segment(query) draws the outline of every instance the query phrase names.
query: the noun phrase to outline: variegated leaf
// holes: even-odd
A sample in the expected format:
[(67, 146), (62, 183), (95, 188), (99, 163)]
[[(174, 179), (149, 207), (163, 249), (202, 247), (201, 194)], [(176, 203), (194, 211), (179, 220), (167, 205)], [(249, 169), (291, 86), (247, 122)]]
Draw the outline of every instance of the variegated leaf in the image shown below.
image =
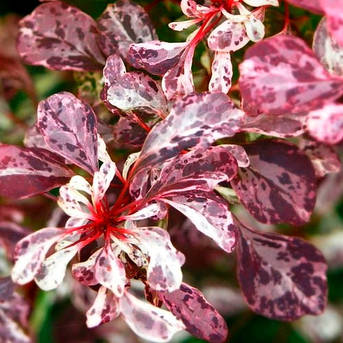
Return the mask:
[(15, 251), (15, 264), (12, 270), (12, 279), (15, 283), (22, 284), (30, 282), (38, 272), (48, 251), (54, 243), (62, 237), (64, 229), (58, 228), (44, 228), (25, 237), (17, 243)]
[(218, 196), (214, 192), (194, 191), (192, 192), (185, 192), (166, 198), (161, 198), (161, 200), (173, 207), (187, 217), (195, 226), (202, 233), (214, 240), (214, 242), (226, 252), (231, 253), (235, 244), (235, 231), (232, 216), (228, 208), (227, 202), (223, 198)]
[(167, 71), (173, 67), (179, 62), (180, 58), (188, 43), (173, 43), (163, 42), (155, 40), (147, 43), (133, 44), (130, 46), (128, 59), (131, 64), (136, 68), (145, 70), (152, 74), (157, 75), (164, 75)]
[(57, 1), (43, 4), (36, 8), (33, 13), (25, 17), (20, 23), (20, 32), (18, 38), (18, 51), (24, 62), (28, 64), (45, 66), (50, 69), (59, 70), (69, 70), (92, 71), (101, 69), (105, 61), (103, 56), (96, 42), (98, 35), (96, 24), (92, 18), (78, 9), (63, 2)]
[(62, 164), (60, 157), (47, 150), (36, 148), (25, 148), (7, 145), (0, 145), (0, 195), (13, 198), (23, 198), (46, 192), (67, 182), (69, 178), (73, 175), (72, 171)]
[(135, 333), (146, 340), (153, 342), (168, 342), (176, 332), (181, 331), (184, 327), (181, 321), (177, 320), (170, 312), (156, 307), (148, 303), (142, 301), (127, 292), (119, 300), (121, 312), (126, 322)]
[(151, 41), (158, 38), (148, 15), (141, 6), (130, 0), (119, 0), (113, 4), (109, 4), (103, 13), (97, 21), (100, 34), (99, 44), (106, 56), (108, 56), (119, 52), (123, 58), (127, 59), (128, 50), (131, 43), (141, 43)]
[(327, 19), (324, 17), (320, 22), (314, 34), (313, 43), (313, 49), (316, 55), (319, 60), (330, 73), (336, 75), (343, 76), (343, 47), (339, 46), (330, 35), (327, 28)]
[(180, 6), (182, 11), (185, 15), (189, 17), (202, 18), (206, 14), (212, 10), (212, 8), (204, 6), (197, 4), (197, 2), (193, 0), (181, 0)]
[(103, 163), (99, 170), (94, 173), (92, 189), (92, 195), (93, 203), (96, 205), (102, 200), (112, 181), (115, 176), (117, 168), (115, 163), (111, 161), (108, 161)]
[(326, 264), (324, 257), (315, 247), (301, 239), (272, 233), (260, 233), (248, 228), (237, 222), (239, 230), (237, 249), (238, 272), (237, 273), (239, 282), (245, 298), (248, 304), (253, 311), (270, 318), (281, 320), (291, 321), (307, 314), (319, 314), (324, 310), (327, 301)]
[(135, 173), (147, 167), (151, 168), (161, 162), (178, 155), (182, 151), (197, 146), (208, 146), (217, 139), (234, 135), (240, 128), (243, 112), (236, 108), (226, 95), (222, 93), (202, 93), (200, 94), (194, 94), (178, 100), (172, 108), (168, 117), (153, 128), (148, 135), (142, 148), (140, 156), (135, 165)]
[(208, 88), (210, 92), (215, 92), (217, 91), (227, 94), (231, 87), (231, 81), (233, 73), (231, 59), (230, 52), (220, 52), (216, 51), (214, 57), (212, 64), (212, 73), (211, 78), (209, 82), (209, 88)]
[(323, 12), (320, 2), (322, 1), (320, 0), (310, 0), (312, 1), (304, 0), (288, 0), (286, 1), (292, 4), (292, 5), (306, 9), (315, 13), (317, 13), (322, 14)]
[(4, 343), (8, 342), (15, 343), (32, 343), (32, 340), (30, 338), (18, 324), (13, 320), (0, 308), (0, 336)]
[(311, 136), (317, 140), (324, 143), (331, 144), (336, 144), (340, 142), (343, 138), (343, 104), (328, 104), (323, 107), (317, 110), (310, 112), (307, 117), (307, 129)]
[(250, 6), (256, 7), (263, 6), (267, 6), (269, 5), (274, 6), (278, 6), (279, 4), (278, 0), (243, 0), (244, 2)]
[(116, 297), (104, 287), (102, 285), (98, 291), (97, 295), (92, 305), (86, 313), (87, 321), (86, 320), (87, 327), (92, 328), (104, 323), (106, 323), (116, 318), (120, 314), (118, 301)]
[(212, 343), (222, 343), (227, 341), (228, 329), (225, 321), (223, 318), (211, 304), (207, 302), (203, 295), (199, 290), (184, 283), (182, 283), (181, 288), (170, 293), (164, 292), (159, 292), (159, 295), (166, 307), (179, 319), (183, 322), (187, 330), (194, 336)]
[(66, 92), (61, 92), (51, 96), (45, 100), (39, 103), (37, 125), (49, 147), (68, 160), (92, 174), (98, 169), (96, 116), (91, 107), (77, 98), (73, 94)]
[(273, 224), (280, 223), (289, 223), (295, 225), (302, 225), (308, 221), (312, 213), (315, 204), (316, 194), (316, 180), (314, 170), (309, 158), (294, 145), (289, 143), (276, 140), (261, 140), (244, 146), (250, 160), (250, 167), (240, 169), (237, 177), (230, 182), (242, 203), (251, 214), (258, 220), (263, 223)]
[(260, 113), (277, 115), (286, 114), (298, 114), (318, 108), (325, 104), (333, 101), (343, 94), (343, 79), (331, 76), (318, 61), (313, 53), (301, 39), (292, 36), (280, 35), (263, 40), (247, 50), (244, 61), (240, 66), (241, 77), (239, 83), (244, 105), (248, 114), (255, 115)]

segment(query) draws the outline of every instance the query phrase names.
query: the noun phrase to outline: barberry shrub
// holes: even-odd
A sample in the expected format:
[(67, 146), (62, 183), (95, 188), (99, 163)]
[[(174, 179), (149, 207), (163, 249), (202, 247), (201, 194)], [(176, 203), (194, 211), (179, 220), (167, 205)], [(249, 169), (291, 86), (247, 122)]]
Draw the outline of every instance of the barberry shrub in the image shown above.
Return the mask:
[[(53, 290), (65, 282), (75, 297), (87, 293), (88, 301), (83, 301), (87, 327), (93, 328), (121, 317), (135, 334), (148, 341), (167, 342), (180, 330), (212, 343), (227, 342), (229, 332), (226, 321), (200, 290), (187, 283), (200, 284), (191, 265), (197, 251), (201, 251), (203, 279), (209, 278), (221, 260), (236, 260), (237, 278), (244, 300), (251, 310), (265, 317), (282, 321), (293, 321), (305, 315), (317, 315), (323, 312), (327, 303), (327, 264), (321, 252), (306, 239), (305, 224), (309, 223), (315, 207), (318, 189), (327, 175), (340, 171), (339, 144), (343, 138), (343, 1), (318, 0), (310, 2), (297, 0), (281, 1), (275, 0), (159, 1), (181, 15), (181, 20), (169, 22), (171, 42), (159, 40), (159, 31), (165, 30), (166, 21), (149, 16), (158, 2), (149, 3), (144, 7), (132, 0), (119, 0), (108, 5), (96, 20), (68, 1), (45, 1), (20, 21), (17, 38), (17, 55), (10, 57), (21, 67), (16, 74), (8, 63), (3, 67), (6, 77), (21, 81), (17, 87), (27, 91), (34, 104), (36, 97), (21, 62), (61, 72), (72, 71), (76, 87), (40, 99), (30, 128), (26, 127), (23, 144), (0, 143), (0, 194), (3, 198), (4, 214), (11, 203), (20, 208), (25, 198), (36, 196), (53, 199), (54, 216), (32, 232), (21, 225), (16, 215), (3, 215), (0, 207), (0, 237), (10, 262), (11, 277), (0, 279), (0, 333), (4, 332), (5, 342), (29, 342), (34, 334), (27, 328), (28, 304), (13, 288), (21, 289), (28, 298), (36, 286), (45, 291)], [(292, 16), (294, 6), (323, 17), (315, 29), (312, 48), (297, 27), (297, 18)], [(16, 318), (12, 306), (25, 309), (24, 318)], [(288, 225), (290, 235), (280, 234), (280, 224)]]

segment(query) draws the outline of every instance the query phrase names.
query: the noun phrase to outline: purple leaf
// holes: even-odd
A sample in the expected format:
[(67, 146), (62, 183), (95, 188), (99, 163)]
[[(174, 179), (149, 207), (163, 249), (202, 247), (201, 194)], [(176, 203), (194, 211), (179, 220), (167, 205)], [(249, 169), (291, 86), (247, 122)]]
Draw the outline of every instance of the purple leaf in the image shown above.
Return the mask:
[(183, 150), (202, 145), (204, 147), (208, 146), (217, 139), (234, 135), (240, 128), (243, 112), (236, 108), (227, 96), (222, 93), (203, 93), (199, 94), (194, 94), (178, 100), (172, 108), (168, 117), (153, 128), (148, 135), (142, 148), (140, 157), (135, 166), (136, 173), (146, 167), (150, 168), (161, 162), (178, 155)]
[(336, 42), (330, 35), (327, 28), (327, 19), (324, 17), (320, 22), (314, 34), (313, 43), (313, 49), (316, 55), (319, 60), (330, 73), (339, 76), (343, 76), (343, 47), (339, 46)]
[(109, 103), (112, 106), (116, 107), (125, 112), (133, 110), (139, 110), (151, 113), (167, 113), (167, 103), (160, 84), (147, 75), (137, 72), (131, 72), (125, 73), (124, 69), (120, 69), (115, 76), (110, 76), (109, 70), (117, 68), (119, 69), (118, 62), (114, 62), (119, 59), (116, 55), (112, 55), (107, 60), (105, 68), (106, 80), (106, 84), (103, 95), (106, 99), (105, 104)]
[(222, 92), (226, 94), (230, 90), (231, 86), (231, 81), (233, 72), (232, 67), (230, 52), (215, 52), (214, 59), (212, 63), (212, 73), (211, 78), (209, 82), (209, 92)]
[(326, 15), (328, 28), (328, 29), (335, 41), (343, 48), (343, 14), (342, 10), (343, 6), (343, 0), (318, 0)]
[(324, 310), (327, 300), (327, 292), (326, 273), (327, 267), (324, 257), (315, 247), (301, 239), (272, 233), (260, 233), (248, 228), (237, 222), (239, 226), (239, 242), (237, 246), (238, 263), (237, 268), (238, 279), (245, 298), (250, 308), (255, 312), (270, 318), (287, 321), (291, 321), (307, 314), (319, 314)]
[(340, 142), (343, 138), (343, 104), (328, 104), (318, 110), (312, 111), (308, 114), (307, 121), (307, 129), (311, 136), (317, 140), (324, 143), (331, 144), (336, 144)]
[(129, 55), (128, 59), (130, 64), (139, 69), (143, 69), (152, 74), (157, 75), (163, 75), (178, 63), (184, 50), (187, 47), (188, 43), (173, 43), (163, 42), (155, 40), (147, 43), (133, 44), (130, 46)]
[(256, 115), (261, 113), (278, 115), (285, 114), (298, 114), (318, 108), (324, 104), (336, 100), (343, 92), (343, 79), (336, 78), (330, 75), (319, 62), (313, 53), (301, 39), (292, 36), (280, 35), (262, 41), (247, 50), (244, 61), (240, 66), (241, 77), (239, 83), (244, 105), (249, 115)]
[(23, 198), (43, 193), (61, 185), (66, 183), (73, 174), (70, 170), (61, 163), (58, 156), (44, 149), (34, 148), (25, 148), (7, 145), (0, 145), (0, 195), (13, 198)]
[(295, 225), (302, 225), (308, 221), (314, 208), (316, 195), (316, 180), (313, 167), (308, 157), (295, 146), (289, 143), (276, 140), (261, 140), (244, 146), (250, 160), (250, 164), (248, 168), (242, 168), (235, 179), (230, 182), (242, 203), (253, 216), (262, 223), (274, 224), (279, 223), (289, 223)]
[(46, 143), (55, 151), (60, 155), (92, 174), (98, 169), (97, 142), (97, 124), (96, 117), (91, 107), (77, 98), (73, 94), (66, 92), (62, 92), (51, 96), (45, 100), (39, 103), (37, 124), (39, 129), (44, 136)]
[(283, 115), (273, 116), (261, 114), (255, 117), (253, 117), (246, 115), (244, 125), (243, 123), (242, 131), (249, 132), (257, 133), (267, 135), (283, 138), (298, 136), (304, 133), (305, 127), (306, 117), (303, 115)]
[(120, 0), (113, 4), (109, 4), (103, 13), (97, 21), (100, 34), (99, 44), (106, 56), (108, 56), (119, 52), (123, 58), (127, 59), (128, 50), (131, 43), (141, 43), (151, 41), (157, 39), (157, 35), (148, 15), (141, 6), (129, 0)]
[(104, 66), (103, 73), (104, 83), (108, 85), (117, 82), (118, 79), (126, 73), (126, 69), (125, 65), (123, 61), (118, 55), (114, 54), (108, 57), (106, 61), (105, 68)]
[(160, 199), (173, 207), (187, 217), (195, 226), (200, 232), (209, 237), (221, 248), (226, 252), (231, 253), (235, 245), (236, 238), (232, 216), (228, 208), (227, 202), (222, 198), (218, 196), (213, 192), (206, 192), (199, 190), (198, 191), (182, 192), (178, 194)]
[(2, 302), (11, 298), (13, 294), (14, 290), (14, 285), (10, 277), (1, 277), (0, 280), (0, 302)]
[(224, 145), (225, 149), (233, 155), (233, 156), (236, 160), (239, 167), (248, 167), (250, 163), (249, 157), (248, 156), (245, 150), (242, 146), (238, 145), (230, 144), (226, 144), (228, 145)]
[(187, 330), (194, 336), (212, 343), (217, 343), (226, 342), (228, 334), (228, 329), (225, 321), (222, 317), (211, 304), (207, 302), (202, 293), (197, 289), (183, 283), (180, 288), (180, 289), (170, 293), (164, 292), (159, 292), (159, 296), (167, 308), (179, 319), (183, 322)]
[(323, 14), (323, 11), (320, 2), (322, 1), (320, 0), (310, 0), (312, 1), (304, 0), (288, 0), (286, 1), (292, 4), (292, 5), (306, 9), (315, 13), (322, 14)]
[(330, 173), (335, 173), (339, 172), (341, 168), (341, 164), (339, 156), (332, 146), (327, 145), (319, 143), (314, 141), (304, 139), (300, 141), (300, 147), (306, 154), (310, 159), (314, 167), (315, 171), (317, 177), (322, 177)]
[(105, 61), (102, 54), (96, 43), (98, 35), (96, 24), (92, 18), (78, 9), (65, 3), (57, 1), (41, 4), (33, 13), (25, 17), (20, 23), (20, 32), (18, 38), (18, 52), (26, 64), (39, 65), (55, 70), (70, 70), (89, 71), (100, 70)]

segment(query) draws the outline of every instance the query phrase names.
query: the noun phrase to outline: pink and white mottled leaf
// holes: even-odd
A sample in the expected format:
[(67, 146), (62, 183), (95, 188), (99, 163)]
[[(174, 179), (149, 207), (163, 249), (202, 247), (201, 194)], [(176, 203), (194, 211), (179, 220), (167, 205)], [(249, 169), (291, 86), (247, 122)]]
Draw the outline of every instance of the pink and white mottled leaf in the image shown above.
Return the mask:
[(192, 0), (181, 0), (180, 6), (182, 11), (186, 16), (190, 17), (201, 18), (206, 14), (211, 11), (211, 8), (197, 4), (196, 1)]
[(23, 198), (46, 192), (67, 182), (69, 178), (73, 175), (72, 171), (63, 164), (58, 156), (48, 150), (36, 148), (26, 148), (7, 145), (0, 145), (0, 195), (13, 198)]
[(324, 257), (315, 247), (301, 239), (272, 233), (260, 233), (246, 227), (238, 222), (239, 230), (237, 249), (238, 259), (237, 274), (241, 289), (250, 308), (255, 312), (274, 319), (291, 321), (307, 314), (319, 314), (324, 310), (327, 300), (327, 292), (326, 273), (327, 267)]
[(103, 56), (96, 42), (98, 35), (95, 21), (89, 16), (78, 9), (63, 2), (57, 1), (53, 1), (39, 6), (29, 15), (24, 18), (20, 23), (20, 32), (18, 38), (18, 51), (24, 62), (28, 64), (45, 66), (50, 69), (59, 70), (67, 70), (92, 71), (101, 69), (105, 61)]
[(324, 67), (332, 74), (339, 76), (343, 76), (343, 48), (338, 45), (330, 35), (327, 28), (327, 19), (324, 17), (320, 22), (314, 34), (313, 43), (313, 49), (317, 57)]
[(79, 247), (75, 245), (68, 248), (62, 249), (54, 253), (44, 260), (41, 265), (39, 270), (35, 276), (35, 281), (40, 288), (46, 291), (52, 290), (58, 287), (62, 282), (64, 278), (67, 266), (71, 259), (75, 256), (78, 251)]
[(102, 250), (103, 249), (99, 249), (90, 256), (86, 261), (78, 263), (74, 263), (72, 266), (72, 276), (79, 282), (84, 285), (89, 286), (95, 285), (99, 283), (95, 276), (95, 265), (98, 257)]
[(116, 54), (112, 54), (107, 58), (105, 66), (103, 70), (103, 73), (104, 83), (109, 85), (109, 84), (117, 82), (117, 79), (124, 75), (126, 72), (126, 68), (124, 63), (122, 59)]
[(44, 228), (25, 237), (17, 243), (15, 251), (15, 264), (12, 270), (12, 279), (15, 283), (22, 284), (30, 282), (38, 272), (48, 251), (54, 243), (62, 237), (64, 229), (58, 228)]
[(189, 43), (173, 43), (163, 42), (155, 40), (147, 43), (133, 44), (130, 46), (129, 53), (129, 61), (134, 67), (139, 69), (143, 69), (152, 74), (157, 75), (163, 75), (170, 69), (176, 65), (179, 61), (183, 52)]
[(162, 88), (167, 99), (170, 100), (185, 96), (194, 92), (194, 87), (192, 71), (192, 62), (195, 46), (188, 46), (182, 54), (177, 64), (167, 71), (162, 80)]
[(191, 20), (173, 22), (169, 23), (168, 25), (172, 30), (177, 31), (181, 31), (186, 29), (196, 24), (202, 20), (203, 19), (197, 18), (199, 19), (189, 19)]
[(312, 1), (304, 0), (288, 0), (286, 1), (292, 4), (292, 5), (306, 9), (315, 13), (322, 14), (323, 14), (323, 11), (321, 5), (321, 0), (310, 0)]
[(147, 280), (150, 287), (154, 290), (172, 292), (180, 287), (182, 280), (182, 275), (181, 266), (185, 263), (185, 258), (183, 254), (175, 249), (170, 240), (170, 237), (167, 231), (157, 227), (149, 227), (143, 228), (139, 227), (135, 233), (139, 240), (144, 252), (150, 257), (147, 272)]
[(164, 292), (159, 292), (159, 296), (165, 305), (177, 318), (183, 322), (187, 330), (194, 336), (212, 343), (221, 343), (226, 342), (228, 334), (228, 329), (225, 321), (221, 315), (217, 311), (205, 298), (199, 290), (184, 283), (182, 283), (181, 288), (170, 293)]
[(94, 173), (92, 189), (92, 193), (93, 203), (96, 204), (102, 200), (112, 181), (116, 173), (117, 168), (115, 163), (111, 161), (102, 164), (99, 170)]
[(270, 5), (273, 6), (278, 6), (279, 4), (278, 0), (243, 0), (246, 4), (253, 7), (266, 6)]
[(255, 117), (253, 117), (246, 115), (244, 119), (246, 119), (242, 127), (242, 131), (256, 133), (283, 138), (298, 136), (305, 132), (306, 115), (283, 115), (273, 116), (261, 114)]
[(120, 313), (117, 299), (112, 293), (107, 291), (105, 287), (101, 286), (98, 291), (97, 295), (92, 305), (89, 309), (86, 314), (87, 319), (86, 322), (88, 328), (92, 328), (104, 323), (106, 323), (118, 317)]
[(98, 169), (96, 116), (91, 107), (77, 98), (73, 94), (66, 92), (61, 92), (51, 96), (45, 100), (39, 103), (37, 124), (39, 129), (44, 136), (46, 143), (55, 151), (60, 155), (92, 174)]
[(148, 303), (142, 301), (127, 292), (126, 291), (119, 301), (121, 312), (126, 322), (135, 333), (146, 340), (153, 342), (168, 342), (176, 332), (181, 331), (184, 327), (183, 323), (175, 318), (170, 312), (156, 307)]
[(123, 294), (125, 289), (126, 279), (125, 269), (123, 263), (115, 255), (110, 246), (106, 246), (108, 247), (103, 248), (101, 252), (97, 258), (96, 263), (94, 268), (95, 272), (95, 277), (99, 283), (112, 291), (117, 297), (121, 297)]
[(156, 216), (160, 213), (161, 209), (161, 205), (158, 203), (151, 203), (142, 209), (138, 210), (139, 211), (132, 213), (134, 214), (126, 215), (124, 218), (127, 220), (141, 220), (149, 218)]
[(225, 251), (231, 253), (234, 247), (236, 238), (235, 235), (233, 220), (226, 201), (222, 198), (218, 196), (213, 192), (195, 191), (191, 192), (185, 192), (171, 197), (160, 199), (164, 202), (173, 207), (187, 217), (195, 226), (198, 230), (215, 241), (215, 243)]
[(321, 6), (325, 13), (327, 20), (327, 26), (330, 33), (336, 42), (343, 48), (343, 14), (342, 10), (343, 6), (343, 0), (318, 0)]
[(248, 167), (250, 163), (249, 157), (248, 156), (245, 150), (242, 146), (233, 144), (225, 144), (224, 146), (227, 151), (232, 154), (235, 159), (236, 159), (238, 166), (239, 167)]
[(150, 168), (161, 162), (178, 155), (181, 151), (197, 146), (201, 146), (206, 147), (219, 138), (232, 136), (239, 130), (243, 114), (242, 110), (236, 109), (234, 105), (226, 95), (222, 93), (202, 93), (190, 95), (177, 101), (172, 108), (168, 117), (164, 120), (156, 125), (149, 133), (142, 148), (140, 156), (136, 163), (135, 168), (136, 173), (146, 167)]
[(214, 51), (223, 52), (227, 52), (236, 51), (240, 49), (246, 45), (249, 41), (249, 37), (247, 36), (246, 31), (244, 24), (240, 22), (238, 23), (230, 20), (226, 20), (212, 31), (207, 40), (209, 48)]
[(97, 21), (100, 34), (99, 44), (106, 56), (108, 56), (119, 52), (123, 58), (127, 59), (128, 50), (131, 43), (141, 43), (151, 41), (157, 39), (157, 35), (148, 15), (141, 6), (129, 0), (120, 0), (113, 4), (109, 4), (105, 10)]
[(1, 322), (0, 331), (0, 335), (3, 340), (4, 343), (8, 342), (15, 343), (32, 343), (32, 340), (30, 338), (17, 323), (13, 320), (0, 308), (0, 324)]
[(314, 167), (315, 171), (317, 177), (322, 177), (330, 173), (335, 173), (339, 172), (341, 168), (341, 164), (339, 156), (332, 146), (320, 143), (313, 141), (304, 139), (300, 141), (300, 147), (307, 155), (310, 159)]
[(331, 144), (336, 144), (340, 142), (343, 138), (343, 104), (328, 104), (323, 107), (317, 110), (310, 112), (307, 117), (307, 129), (311, 136), (317, 140), (324, 143)]
[(239, 83), (244, 105), (248, 114), (255, 115), (263, 113), (276, 115), (287, 114), (300, 114), (320, 107), (337, 99), (343, 92), (343, 80), (329, 74), (316, 58), (314, 54), (301, 39), (291, 36), (279, 35), (263, 40), (247, 50), (244, 62), (240, 64), (240, 71), (241, 75)]
[(295, 225), (302, 225), (308, 221), (312, 213), (315, 204), (316, 192), (316, 180), (314, 170), (309, 158), (294, 145), (287, 142), (275, 140), (261, 140), (244, 146), (250, 160), (250, 167), (240, 169), (237, 177), (230, 182), (241, 202), (252, 215), (258, 220), (263, 223), (273, 224), (282, 223), (289, 223)]
[(257, 42), (264, 38), (265, 32), (264, 24), (257, 18), (253, 16), (250, 16), (248, 20), (244, 22), (245, 30), (246, 28), (246, 33), (249, 39), (254, 42)]
[(215, 92), (217, 91), (227, 94), (231, 87), (231, 81), (233, 73), (231, 59), (230, 52), (220, 52), (216, 51), (214, 55), (214, 59), (211, 67), (212, 73), (211, 78), (209, 82), (209, 92)]

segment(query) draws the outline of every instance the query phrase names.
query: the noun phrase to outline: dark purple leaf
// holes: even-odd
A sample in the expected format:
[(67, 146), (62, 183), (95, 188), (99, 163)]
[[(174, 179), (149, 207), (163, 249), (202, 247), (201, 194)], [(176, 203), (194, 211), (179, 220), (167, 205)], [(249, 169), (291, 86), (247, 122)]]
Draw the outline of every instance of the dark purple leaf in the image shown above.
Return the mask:
[(46, 192), (51, 189), (66, 183), (73, 174), (68, 168), (58, 161), (58, 156), (46, 150), (37, 148), (25, 148), (7, 145), (0, 145), (0, 195), (13, 198), (23, 198)]
[(237, 273), (242, 292), (250, 308), (255, 312), (273, 319), (291, 321), (307, 314), (320, 314), (324, 310), (327, 301), (326, 262), (320, 251), (302, 239), (271, 233), (260, 233), (248, 228), (237, 222), (239, 230), (237, 249)]
[(45, 100), (40, 102), (38, 108), (38, 112), (37, 125), (49, 147), (68, 160), (92, 174), (98, 169), (97, 142), (97, 122), (96, 117), (91, 107), (77, 98), (73, 94), (66, 92), (62, 92), (51, 96)]
[(315, 204), (316, 192), (316, 181), (314, 169), (308, 157), (295, 146), (289, 143), (276, 140), (261, 140), (244, 146), (250, 160), (250, 164), (248, 168), (241, 168), (236, 178), (230, 182), (242, 203), (253, 216), (262, 223), (274, 224), (279, 223), (289, 223), (295, 225), (302, 225), (308, 221), (312, 213)]
[(167, 308), (179, 319), (183, 322), (187, 330), (194, 336), (212, 343), (221, 343), (226, 341), (228, 334), (228, 329), (225, 321), (221, 315), (216, 310), (205, 298), (199, 290), (184, 283), (183, 283), (179, 289), (170, 293), (164, 292), (159, 292), (159, 296)]
[(139, 159), (136, 164), (135, 169), (136, 173), (144, 168), (155, 166), (159, 163), (175, 156), (184, 150), (197, 146), (207, 147), (217, 139), (234, 135), (240, 128), (243, 112), (235, 107), (228, 97), (222, 93), (203, 93), (199, 94), (194, 94), (178, 100), (172, 108), (168, 117), (153, 128), (148, 135), (143, 146)]
[(343, 93), (343, 79), (331, 76), (316, 58), (314, 54), (301, 39), (292, 36), (280, 35), (263, 40), (247, 50), (244, 61), (240, 66), (240, 88), (246, 111), (251, 115), (264, 114), (280, 115), (285, 114), (300, 114), (320, 107), (324, 104), (332, 102)]
[(78, 9), (65, 3), (58, 1), (43, 4), (36, 8), (33, 13), (25, 17), (20, 23), (20, 32), (18, 38), (18, 51), (24, 62), (28, 64), (45, 66), (50, 69), (59, 70), (70, 70), (91, 71), (100, 69), (105, 61), (96, 41), (98, 34), (95, 21), (90, 17)]
[(141, 6), (129, 0), (120, 0), (113, 4), (109, 4), (98, 20), (98, 28), (100, 32), (100, 37), (99, 44), (106, 56), (108, 56), (119, 52), (123, 58), (127, 59), (128, 50), (131, 43), (141, 43), (157, 39), (157, 35), (148, 15)]
[(173, 43), (163, 42), (155, 40), (147, 43), (133, 44), (130, 47), (128, 59), (130, 64), (139, 69), (143, 69), (152, 74), (157, 75), (164, 75), (165, 73), (176, 65), (177, 65), (185, 48), (187, 47), (188, 43)]

